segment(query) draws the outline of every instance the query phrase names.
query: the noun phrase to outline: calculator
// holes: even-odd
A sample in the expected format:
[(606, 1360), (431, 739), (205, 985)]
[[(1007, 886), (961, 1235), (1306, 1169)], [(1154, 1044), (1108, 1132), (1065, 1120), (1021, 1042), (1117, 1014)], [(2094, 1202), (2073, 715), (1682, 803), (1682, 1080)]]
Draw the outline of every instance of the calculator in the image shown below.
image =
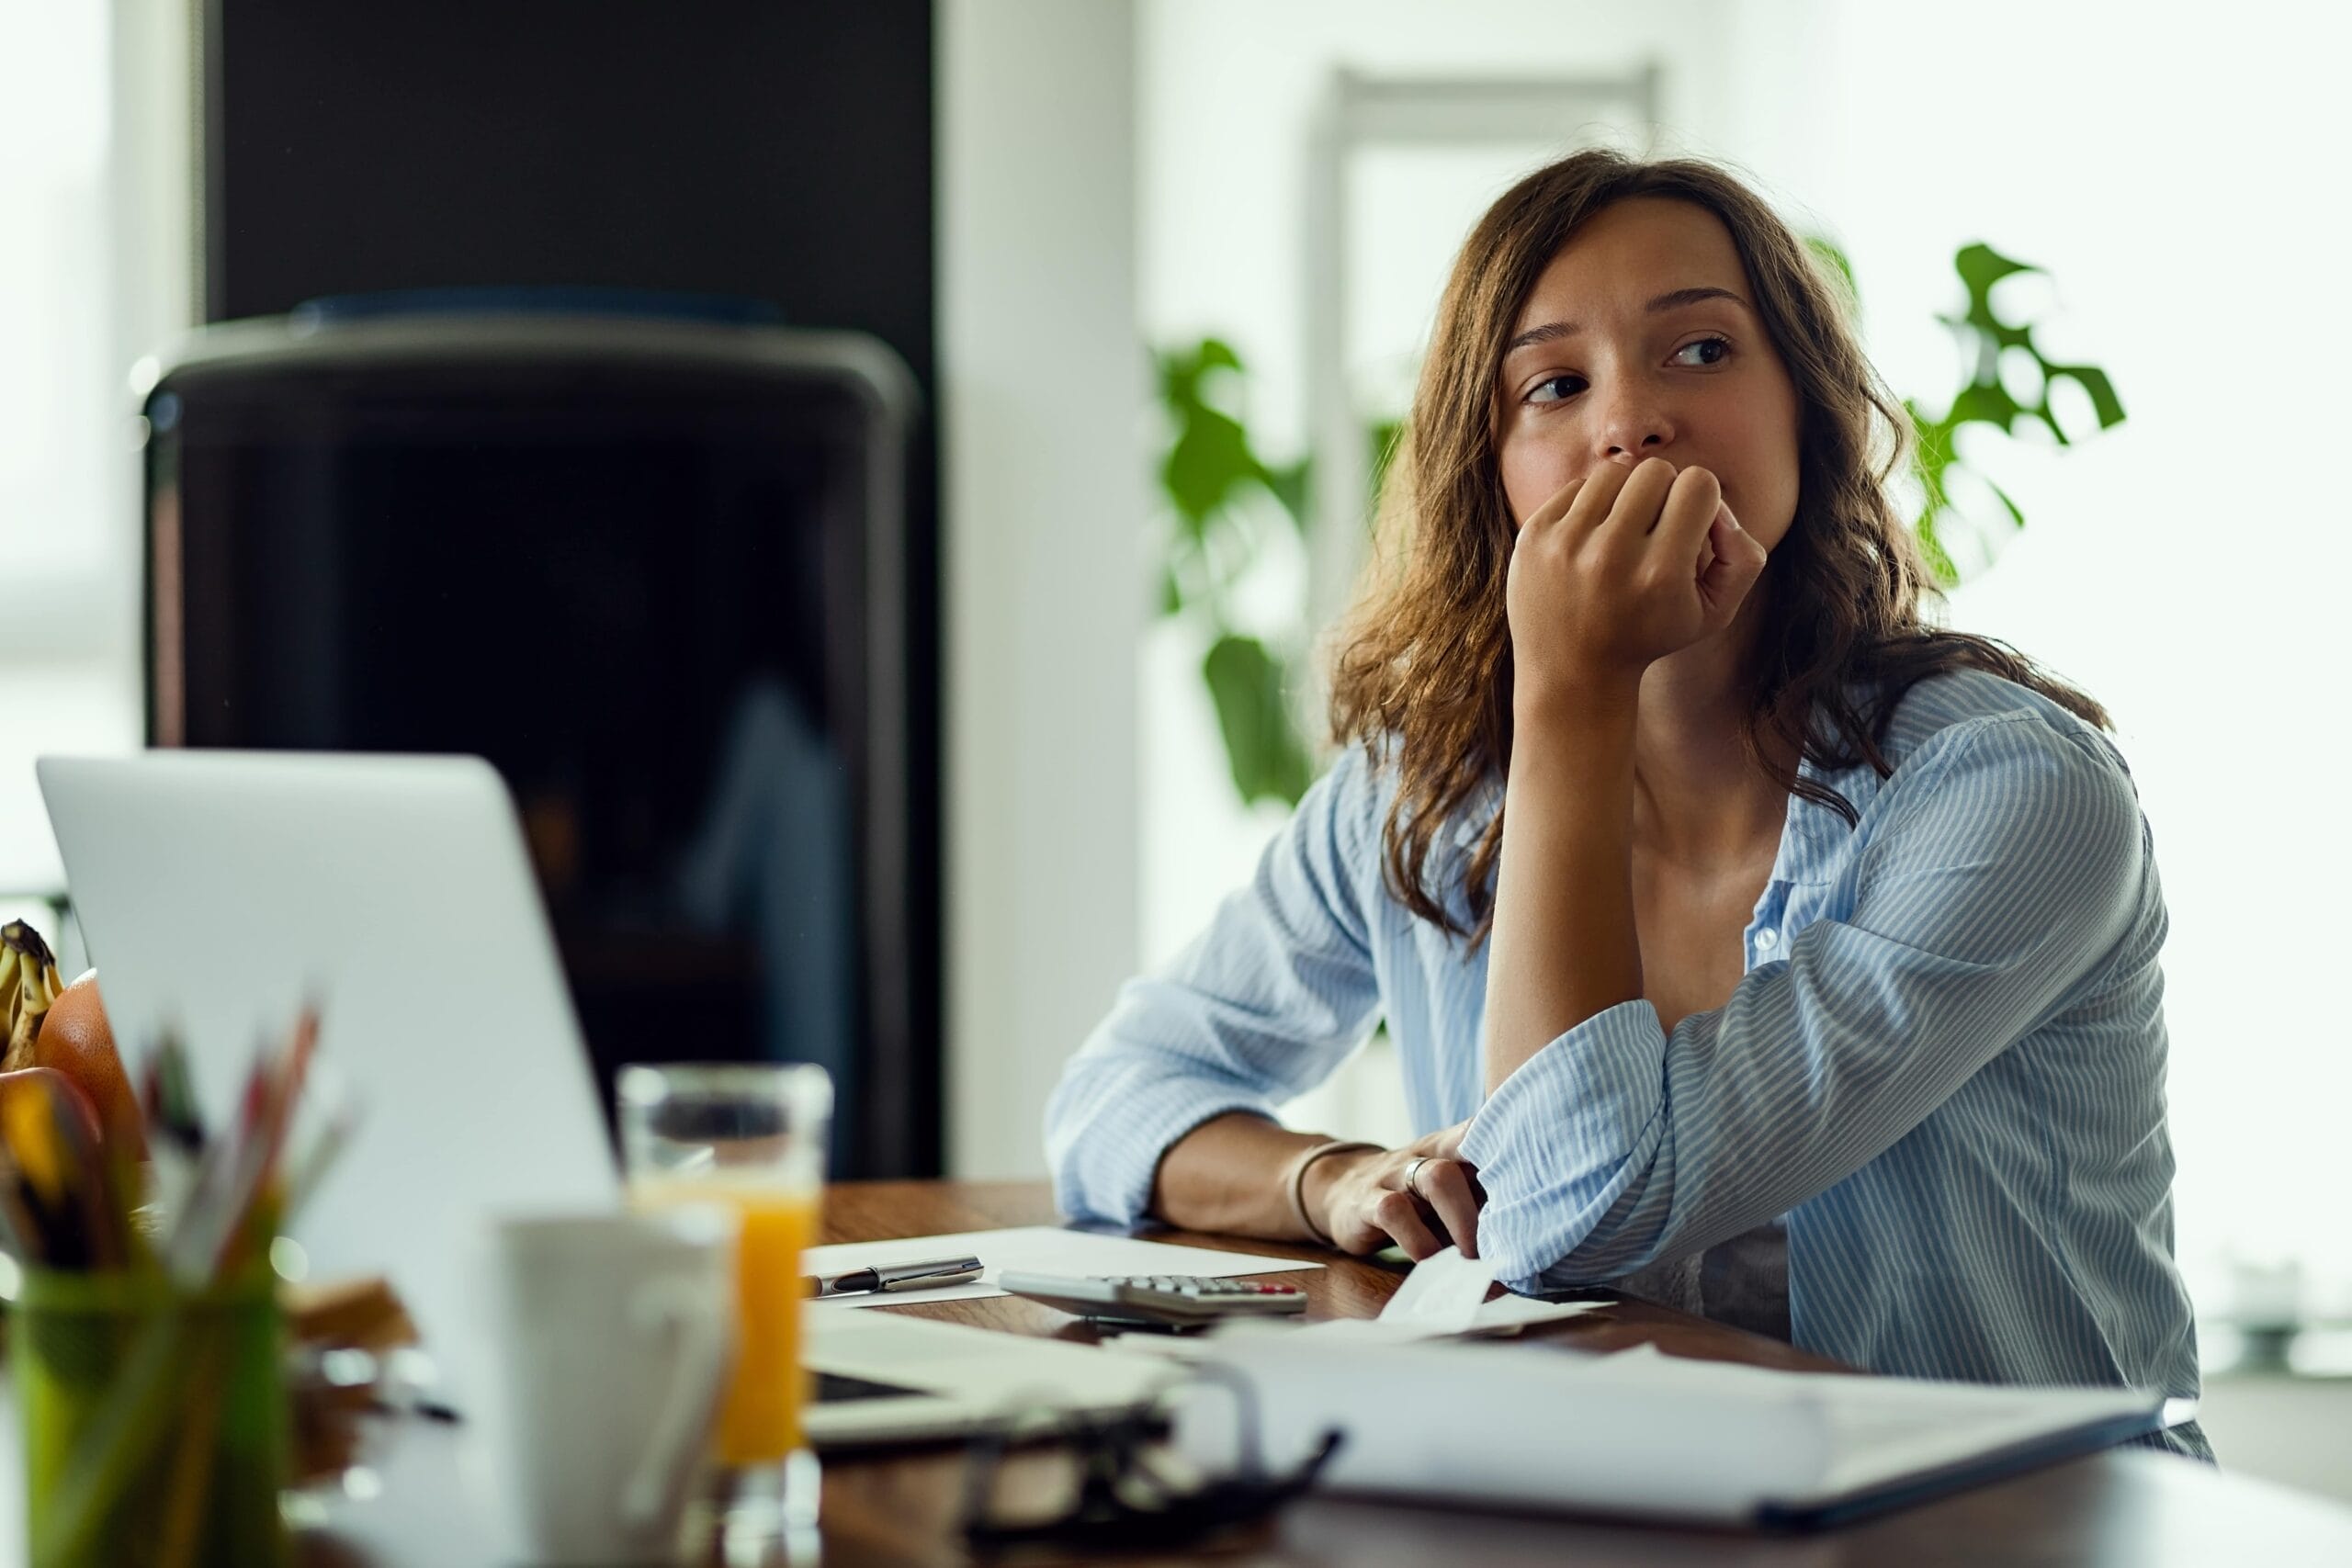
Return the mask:
[(1192, 1326), (1225, 1319), (1266, 1317), (1304, 1312), (1308, 1295), (1298, 1286), (1250, 1279), (1196, 1276), (1078, 1277), (1005, 1270), (995, 1281), (1007, 1292), (1087, 1318), (1114, 1324), (1165, 1327)]

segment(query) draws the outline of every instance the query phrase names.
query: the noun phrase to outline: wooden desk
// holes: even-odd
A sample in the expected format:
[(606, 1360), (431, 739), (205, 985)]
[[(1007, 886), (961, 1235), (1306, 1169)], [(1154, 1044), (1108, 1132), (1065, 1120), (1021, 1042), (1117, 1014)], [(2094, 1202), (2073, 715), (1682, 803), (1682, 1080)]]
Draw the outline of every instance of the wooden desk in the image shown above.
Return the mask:
[[(1119, 1558), (1122, 1563), (1204, 1561), (1233, 1565), (1606, 1564), (1610, 1567), (1841, 1568), (1845, 1565), (2091, 1564), (2134, 1568), (2234, 1562), (2352, 1563), (2352, 1508), (2152, 1451), (2116, 1450), (1842, 1530), (1785, 1539), (1309, 1497), (1209, 1555)], [(825, 1562), (829, 1568), (943, 1568), (968, 1561), (953, 1537), (962, 1452), (951, 1446), (826, 1460)], [(1052, 1223), (1051, 1199), (1042, 1184), (870, 1183), (838, 1186), (828, 1194), (825, 1240), (854, 1241)], [(345, 1544), (326, 1534), (307, 1538), (306, 1562), (437, 1567), (477, 1560), (454, 1547), (435, 1498), (402, 1494), (436, 1486), (429, 1465), (404, 1477), (395, 1466), (383, 1497), (344, 1509)], [(1813, 1371), (1834, 1365), (1781, 1344), (1646, 1303), (1629, 1302), (1525, 1336), (1596, 1350), (1654, 1343), (1667, 1352)], [(1395, 1290), (1402, 1270), (1292, 1247), (1230, 1238), (1170, 1235), (1158, 1239), (1276, 1256), (1316, 1256), (1329, 1268), (1291, 1277), (1311, 1292), (1310, 1316), (1371, 1316)], [(1091, 1331), (1059, 1313), (1013, 1297), (887, 1309), (1019, 1332), (1089, 1340)], [(1061, 1457), (1043, 1451), (1014, 1462), (1028, 1469), (1013, 1482), (1044, 1484)]]

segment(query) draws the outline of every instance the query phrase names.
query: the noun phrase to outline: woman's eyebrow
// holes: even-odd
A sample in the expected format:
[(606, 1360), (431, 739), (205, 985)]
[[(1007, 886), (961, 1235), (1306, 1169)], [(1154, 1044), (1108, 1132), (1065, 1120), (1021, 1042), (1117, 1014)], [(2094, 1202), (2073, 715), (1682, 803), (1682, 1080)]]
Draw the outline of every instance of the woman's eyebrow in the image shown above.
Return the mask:
[[(1709, 299), (1724, 299), (1748, 310), (1747, 302), (1732, 290), (1716, 287), (1694, 287), (1671, 291), (1650, 299), (1645, 308), (1646, 313), (1655, 315)], [(1524, 348), (1577, 335), (1583, 330), (1579, 323), (1555, 321), (1538, 326), (1518, 335), (1506, 347), (1505, 357)]]

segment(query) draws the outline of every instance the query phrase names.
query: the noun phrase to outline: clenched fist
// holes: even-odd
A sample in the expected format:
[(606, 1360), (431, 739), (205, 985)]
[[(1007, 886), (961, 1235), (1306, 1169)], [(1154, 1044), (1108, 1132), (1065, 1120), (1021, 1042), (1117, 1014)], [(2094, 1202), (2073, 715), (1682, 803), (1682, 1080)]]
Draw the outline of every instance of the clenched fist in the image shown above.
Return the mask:
[(1515, 670), (1515, 699), (1522, 704), (1638, 676), (1648, 664), (1726, 627), (1764, 570), (1767, 553), (1733, 518), (1713, 473), (1654, 457), (1632, 468), (1612, 462), (1563, 489), (1529, 517), (1519, 530), (1508, 576), (1507, 601)]

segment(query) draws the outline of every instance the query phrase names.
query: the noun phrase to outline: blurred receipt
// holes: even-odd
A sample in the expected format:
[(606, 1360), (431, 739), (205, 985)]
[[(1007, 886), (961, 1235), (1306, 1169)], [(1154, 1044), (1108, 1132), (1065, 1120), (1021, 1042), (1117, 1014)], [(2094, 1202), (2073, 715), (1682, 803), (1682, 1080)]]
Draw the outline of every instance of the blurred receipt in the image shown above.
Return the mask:
[(1497, 1277), (1493, 1263), (1463, 1256), (1457, 1247), (1450, 1246), (1417, 1265), (1379, 1315), (1379, 1322), (1408, 1326), (1426, 1333), (1448, 1335), (1466, 1332), (1476, 1325), (1481, 1307)]
[[(1391, 1344), (1455, 1336), (1506, 1333), (1605, 1308), (1600, 1302), (1553, 1302), (1507, 1293), (1491, 1303), (1485, 1299), (1497, 1280), (1495, 1264), (1464, 1256), (1451, 1246), (1416, 1265), (1376, 1318), (1335, 1320), (1309, 1325), (1295, 1332), (1324, 1341), (1351, 1340)], [(1243, 1325), (1237, 1331), (1254, 1329), (1259, 1325)]]

